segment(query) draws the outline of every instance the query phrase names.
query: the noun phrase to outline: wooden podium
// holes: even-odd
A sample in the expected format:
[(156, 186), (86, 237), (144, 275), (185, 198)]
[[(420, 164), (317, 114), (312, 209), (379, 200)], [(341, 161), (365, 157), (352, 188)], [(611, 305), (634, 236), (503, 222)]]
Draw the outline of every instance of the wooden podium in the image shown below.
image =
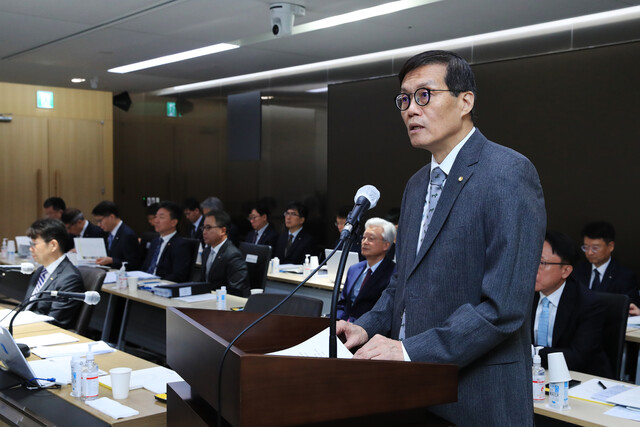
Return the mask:
[[(342, 420), (419, 410), (426, 414), (422, 407), (457, 401), (457, 366), (451, 365), (365, 360), (268, 356), (264, 354), (297, 345), (329, 326), (329, 319), (270, 315), (240, 338), (227, 354), (222, 375), (222, 417), (233, 426), (277, 426), (333, 423)], [(211, 415), (217, 411), (217, 389), (220, 359), (228, 343), (251, 322), (258, 318), (260, 314), (173, 307), (167, 309), (167, 362), (187, 383), (176, 383), (168, 389), (168, 421), (180, 419), (200, 418), (203, 425), (210, 424)], [(189, 406), (188, 398), (192, 402), (190, 415), (174, 413)]]

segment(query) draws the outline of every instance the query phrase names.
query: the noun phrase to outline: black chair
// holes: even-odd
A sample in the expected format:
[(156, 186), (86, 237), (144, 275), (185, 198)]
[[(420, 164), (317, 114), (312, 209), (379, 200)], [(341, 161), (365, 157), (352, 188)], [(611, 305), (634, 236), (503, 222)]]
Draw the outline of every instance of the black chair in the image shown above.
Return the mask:
[[(190, 276), (187, 281), (193, 282), (194, 281), (200, 281), (200, 268), (196, 264), (200, 244), (200, 240), (198, 239), (184, 238), (189, 244), (190, 249), (191, 253), (191, 267), (192, 265)], [(196, 269), (197, 271), (197, 277), (194, 277)]]
[(271, 246), (265, 245), (257, 245), (245, 242), (241, 242), (239, 248), (243, 255), (247, 266), (250, 285), (252, 289), (264, 289), (265, 287), (268, 269), (271, 258), (272, 250)]
[[(0, 273), (0, 294), (8, 298), (19, 301), (23, 301), (25, 299), (30, 280), (32, 275), (30, 274), (26, 275), (18, 271), (8, 271)], [(3, 300), (3, 302), (9, 302), (4, 300)]]
[[(322, 313), (323, 301), (319, 299), (310, 297), (293, 295), (285, 303), (274, 312), (274, 314), (313, 317), (320, 317)], [(284, 299), (285, 294), (273, 293), (262, 293), (249, 296), (243, 311), (253, 313), (263, 313), (271, 309)]]
[(605, 317), (604, 326), (603, 347), (612, 365), (614, 375), (614, 379), (619, 380), (621, 375), (623, 350), (624, 346), (628, 316), (629, 312), (630, 300), (628, 296), (623, 294), (599, 293), (599, 297), (605, 307)]
[[(84, 266), (79, 266), (78, 269), (82, 277), (85, 289), (88, 291), (94, 291), (99, 292), (104, 282), (107, 273), (104, 269)], [(81, 335), (85, 335), (87, 333), (89, 325), (94, 309), (95, 305), (82, 304), (82, 307), (80, 311), (74, 328), (75, 332)]]
[(150, 245), (153, 240), (159, 236), (159, 233), (150, 231), (145, 231), (139, 235), (140, 245), (141, 259), (144, 261), (148, 252)]

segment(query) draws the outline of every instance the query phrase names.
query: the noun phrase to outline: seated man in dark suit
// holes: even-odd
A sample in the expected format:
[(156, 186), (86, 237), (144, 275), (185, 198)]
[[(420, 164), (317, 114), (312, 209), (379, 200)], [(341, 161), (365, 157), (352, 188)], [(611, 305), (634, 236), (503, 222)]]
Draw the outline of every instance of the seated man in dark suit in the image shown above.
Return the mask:
[(94, 207), (92, 212), (99, 227), (107, 233), (107, 257), (100, 258), (96, 260), (98, 264), (112, 267), (117, 269), (121, 267), (123, 261), (127, 261), (126, 270), (137, 270), (141, 264), (141, 260), (139, 244), (135, 232), (120, 219), (118, 207), (112, 201), (103, 201)]
[(203, 232), (204, 218), (199, 202), (194, 198), (187, 198), (183, 205), (183, 211), (185, 216), (189, 222), (188, 227), (188, 234), (185, 236), (193, 239), (198, 239), (204, 247), (203, 235), (202, 237)]
[(316, 255), (316, 245), (312, 236), (304, 230), (303, 225), (308, 214), (306, 206), (299, 202), (292, 202), (287, 205), (284, 215), (287, 232), (280, 234), (276, 247), (276, 255), (279, 259), (281, 264), (303, 264), (305, 259), (305, 254)]
[(63, 213), (66, 208), (66, 205), (63, 199), (59, 197), (50, 197), (44, 201), (43, 205), (43, 209), (44, 217), (47, 218), (61, 219)]
[(79, 209), (73, 208), (67, 208), (63, 213), (61, 218), (66, 227), (68, 233), (70, 237), (71, 248), (74, 248), (73, 238), (77, 237), (82, 238), (103, 238), (107, 242), (108, 234), (99, 227), (84, 218), (83, 214)]
[(576, 256), (576, 250), (573, 243), (569, 237), (559, 232), (547, 231), (535, 284), (536, 292), (532, 309), (532, 337), (534, 344), (543, 347), (540, 352), (543, 366), (547, 368), (547, 354), (562, 351), (569, 369), (600, 376), (611, 378), (613, 373), (613, 367), (602, 347), (605, 308), (598, 298), (597, 294), (591, 292), (571, 277)]
[[(213, 196), (207, 198), (201, 202), (201, 207), (203, 215), (213, 211), (224, 211), (224, 206), (222, 201), (218, 198)], [(227, 232), (227, 236), (235, 246), (239, 246), (239, 232), (237, 227), (231, 222), (228, 227)]]
[(150, 248), (142, 267), (142, 270), (148, 273), (156, 275), (163, 279), (179, 283), (188, 281), (193, 262), (192, 250), (189, 242), (180, 236), (177, 232), (177, 228), (181, 213), (180, 207), (172, 202), (166, 201), (160, 203), (154, 219), (154, 227), (159, 236), (151, 242)]
[(230, 216), (224, 211), (211, 211), (205, 214), (203, 235), (207, 248), (203, 251), (202, 262), (202, 272), (201, 281), (212, 283), (216, 289), (226, 285), (228, 293), (239, 296), (246, 297), (250, 296), (250, 286), (248, 278), (248, 270), (242, 254), (227, 237), (227, 230), (231, 221)]
[(245, 241), (249, 243), (263, 245), (268, 245), (275, 249), (278, 238), (278, 233), (269, 222), (270, 210), (266, 203), (261, 203), (259, 202), (252, 206), (248, 218), (253, 230), (247, 234)]
[[(65, 255), (68, 236), (63, 223), (59, 220), (47, 218), (35, 221), (27, 231), (27, 235), (32, 241), (30, 250), (34, 260), (42, 266), (37, 269), (32, 276), (25, 297), (35, 300), (44, 296), (40, 292), (51, 291), (76, 292), (80, 293), (85, 291), (81, 275)], [(54, 317), (57, 325), (67, 328), (73, 325), (83, 302), (75, 300), (67, 301), (61, 299), (54, 301), (39, 301), (27, 307), (31, 311)]]
[(388, 285), (392, 275), (395, 271), (395, 263), (385, 257), (395, 239), (396, 231), (394, 225), (387, 221), (380, 218), (371, 218), (366, 222), (362, 240), (361, 251), (366, 260), (354, 265), (349, 268), (346, 279), (337, 308), (337, 318), (352, 322), (372, 308)]
[(638, 283), (635, 273), (614, 260), (611, 255), (615, 248), (615, 229), (611, 224), (601, 221), (588, 223), (582, 230), (583, 244), (582, 248), (587, 260), (576, 267), (573, 276), (586, 287), (597, 292), (604, 292), (628, 295), (632, 304), (629, 310), (633, 312), (640, 303)]

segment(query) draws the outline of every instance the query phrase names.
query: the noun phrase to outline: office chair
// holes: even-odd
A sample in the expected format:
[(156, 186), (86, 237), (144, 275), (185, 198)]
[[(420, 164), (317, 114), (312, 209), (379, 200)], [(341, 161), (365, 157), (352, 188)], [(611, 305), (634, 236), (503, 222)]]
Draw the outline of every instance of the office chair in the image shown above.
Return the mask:
[[(84, 266), (79, 266), (78, 269), (82, 277), (85, 289), (88, 291), (95, 291), (99, 292), (104, 282), (107, 273), (104, 269)], [(86, 335), (88, 328), (95, 306), (86, 304), (83, 303), (74, 328), (75, 332), (81, 335)]]
[(150, 243), (160, 235), (156, 232), (146, 231), (139, 235), (140, 242), (140, 246), (141, 258), (144, 261), (146, 258)]
[(190, 249), (191, 253), (191, 267), (192, 265), (190, 276), (188, 280), (191, 282), (196, 281), (200, 281), (200, 267), (196, 263), (198, 255), (200, 240), (198, 239), (184, 238), (189, 244)]
[[(6, 297), (20, 302), (25, 299), (28, 286), (32, 275), (27, 275), (17, 271), (8, 271), (0, 273), (0, 294)], [(2, 302), (11, 303), (3, 298), (2, 297)]]
[[(278, 309), (273, 314), (312, 317), (320, 317), (322, 313), (323, 301), (319, 299), (305, 296), (300, 296), (294, 295)], [(262, 293), (249, 296), (243, 311), (253, 313), (263, 313), (269, 310), (279, 303), (287, 295), (276, 293)]]
[(629, 297), (623, 294), (599, 293), (598, 295), (605, 306), (605, 317), (603, 335), (603, 347), (612, 365), (614, 375), (614, 379), (619, 380), (621, 376), (623, 351), (630, 303)]
[(245, 242), (241, 242), (239, 248), (243, 255), (247, 266), (250, 285), (252, 289), (264, 289), (265, 287), (269, 264), (271, 258), (272, 250), (271, 246), (265, 245), (257, 245)]

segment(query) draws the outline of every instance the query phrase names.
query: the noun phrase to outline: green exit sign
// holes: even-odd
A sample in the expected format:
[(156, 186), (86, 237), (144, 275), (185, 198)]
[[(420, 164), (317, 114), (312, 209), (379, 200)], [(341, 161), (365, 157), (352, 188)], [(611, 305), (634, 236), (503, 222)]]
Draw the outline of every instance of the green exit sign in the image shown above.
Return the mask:
[(48, 109), (54, 109), (54, 96), (53, 92), (49, 91), (37, 91), (37, 108)]
[(177, 117), (177, 111), (176, 102), (167, 102), (166, 105), (166, 113), (167, 117)]

